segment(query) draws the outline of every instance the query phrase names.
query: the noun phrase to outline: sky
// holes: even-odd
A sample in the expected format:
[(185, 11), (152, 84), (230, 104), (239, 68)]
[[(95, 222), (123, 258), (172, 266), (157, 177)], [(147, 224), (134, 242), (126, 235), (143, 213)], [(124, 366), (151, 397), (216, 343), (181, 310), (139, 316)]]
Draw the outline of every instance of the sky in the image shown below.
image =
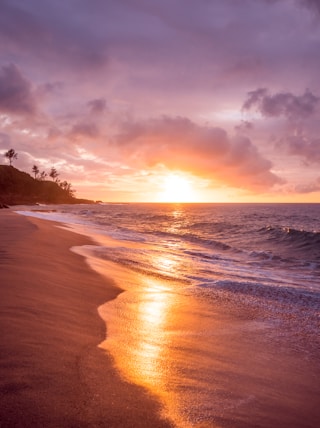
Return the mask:
[(33, 164), (46, 173), (54, 166), (62, 179), (72, 183), (78, 197), (114, 202), (186, 201), (191, 202), (320, 202), (320, 0), (5, 0), (0, 0), (0, 164), (7, 163), (4, 153), (12, 147), (19, 155), (13, 166), (32, 174)]

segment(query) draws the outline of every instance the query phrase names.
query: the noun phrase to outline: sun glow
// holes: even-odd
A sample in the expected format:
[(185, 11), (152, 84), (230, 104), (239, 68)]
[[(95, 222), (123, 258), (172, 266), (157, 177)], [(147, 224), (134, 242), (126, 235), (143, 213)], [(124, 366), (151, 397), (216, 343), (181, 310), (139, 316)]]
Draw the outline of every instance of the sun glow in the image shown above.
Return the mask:
[(162, 185), (163, 191), (159, 195), (159, 202), (197, 202), (197, 196), (195, 191), (192, 185), (191, 179), (179, 174), (170, 174), (165, 177)]

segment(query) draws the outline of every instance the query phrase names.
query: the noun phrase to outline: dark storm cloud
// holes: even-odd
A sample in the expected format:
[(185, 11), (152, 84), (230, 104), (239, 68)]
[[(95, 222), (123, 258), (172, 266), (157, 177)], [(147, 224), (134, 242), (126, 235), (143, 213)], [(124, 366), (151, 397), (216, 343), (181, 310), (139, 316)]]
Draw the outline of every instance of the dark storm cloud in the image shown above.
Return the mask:
[(299, 96), (286, 92), (270, 95), (267, 89), (261, 88), (254, 91), (249, 92), (247, 100), (243, 104), (243, 110), (249, 110), (253, 108), (261, 113), (264, 117), (278, 117), (283, 116), (289, 119), (302, 119), (313, 115), (317, 110), (319, 104), (320, 98), (316, 96), (310, 91), (306, 90), (304, 94)]
[(4, 66), (0, 69), (0, 110), (7, 113), (25, 114), (32, 115), (36, 112), (36, 101), (32, 91), (32, 85), (22, 74), (16, 65), (12, 64)]
[(217, 179), (236, 187), (261, 188), (269, 188), (275, 184), (283, 182), (271, 170), (272, 166), (271, 162), (263, 157), (249, 139), (245, 137), (231, 138), (223, 128), (200, 126), (186, 118), (180, 117), (163, 117), (141, 122), (128, 122), (123, 125), (122, 131), (115, 140), (115, 144), (122, 155), (130, 162), (152, 167), (158, 164), (164, 164), (167, 168), (187, 171), (206, 178)]

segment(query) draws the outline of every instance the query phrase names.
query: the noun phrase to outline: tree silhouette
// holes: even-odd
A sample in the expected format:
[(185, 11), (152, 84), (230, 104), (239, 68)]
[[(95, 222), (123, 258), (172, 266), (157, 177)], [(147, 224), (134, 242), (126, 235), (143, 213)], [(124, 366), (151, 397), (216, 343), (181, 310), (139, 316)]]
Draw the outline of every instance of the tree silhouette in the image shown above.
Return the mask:
[(52, 167), (49, 175), (52, 179), (53, 181), (57, 181), (57, 178), (59, 175), (57, 171), (54, 167)]
[(66, 182), (68, 181), (64, 181), (59, 183), (60, 186), (68, 195), (73, 197), (75, 192), (76, 191), (71, 188), (71, 185), (72, 187), (71, 183)]
[(60, 183), (60, 187), (65, 190), (68, 190), (66, 189), (70, 188), (71, 185), (66, 181), (64, 181)]
[(44, 171), (43, 170), (40, 174), (40, 179), (39, 177), (40, 181), (44, 181), (48, 174)]
[(17, 159), (18, 158), (18, 154), (16, 153), (14, 149), (11, 149), (9, 150), (3, 155), (9, 159), (10, 167), (12, 164), (13, 160)]
[(32, 169), (32, 171), (34, 174), (34, 175), (35, 180), (40, 172), (39, 168), (35, 165), (34, 165)]

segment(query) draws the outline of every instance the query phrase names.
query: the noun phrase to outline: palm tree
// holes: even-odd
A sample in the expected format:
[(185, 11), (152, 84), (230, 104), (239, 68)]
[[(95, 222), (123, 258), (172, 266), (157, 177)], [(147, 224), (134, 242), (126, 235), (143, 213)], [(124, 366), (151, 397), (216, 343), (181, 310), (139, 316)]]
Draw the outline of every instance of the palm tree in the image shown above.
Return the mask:
[(35, 180), (40, 172), (39, 168), (35, 165), (34, 165), (32, 169), (32, 171), (34, 174), (34, 175)]
[(18, 154), (16, 153), (14, 149), (11, 149), (9, 150), (3, 155), (9, 159), (10, 167), (12, 164), (13, 160), (18, 158)]
[(40, 175), (40, 181), (44, 181), (47, 176), (47, 173), (44, 171), (42, 171)]
[(49, 175), (52, 179), (53, 181), (57, 181), (57, 178), (59, 175), (57, 171), (54, 167), (52, 167)]
[(71, 187), (72, 186), (71, 183), (66, 182), (68, 181), (64, 181), (59, 183), (60, 186), (68, 195), (73, 197), (75, 192)]

